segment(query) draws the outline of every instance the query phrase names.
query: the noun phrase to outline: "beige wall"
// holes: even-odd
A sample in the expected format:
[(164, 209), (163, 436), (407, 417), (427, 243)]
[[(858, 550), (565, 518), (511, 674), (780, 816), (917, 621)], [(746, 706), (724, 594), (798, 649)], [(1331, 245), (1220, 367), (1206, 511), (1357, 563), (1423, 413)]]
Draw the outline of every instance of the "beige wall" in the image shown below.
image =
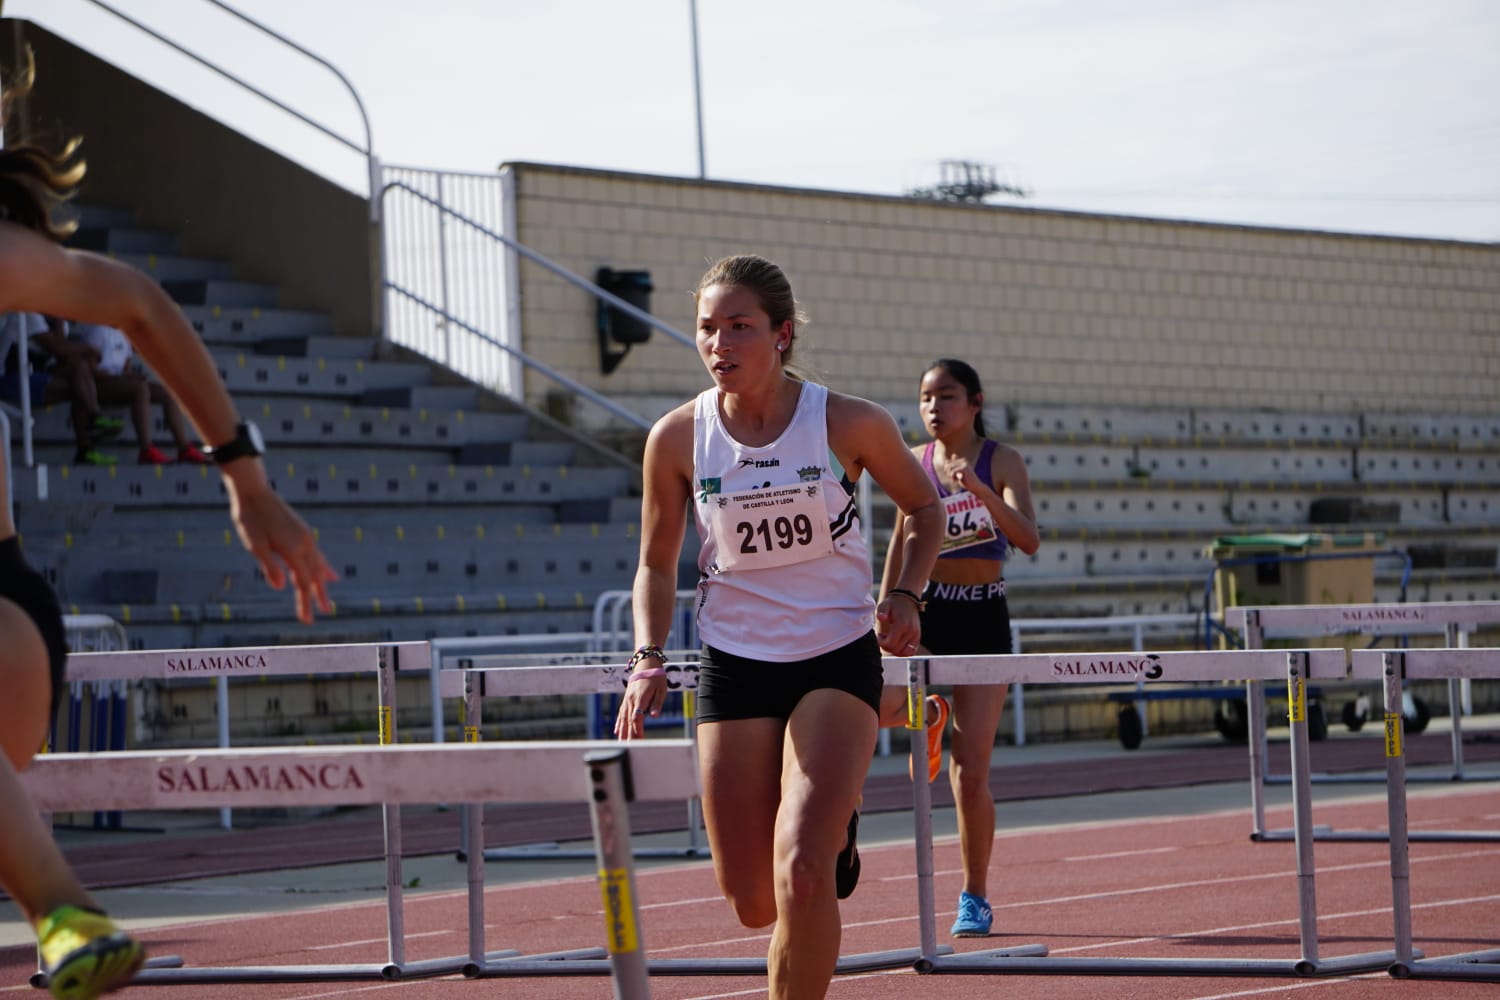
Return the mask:
[(338, 334), (370, 336), (374, 329), (373, 258), (367, 202), (30, 22), (7, 19), (0, 56), (7, 69), (17, 64), (25, 43), (32, 45), (37, 65), (36, 88), (20, 112), (29, 127), (51, 145), (61, 137), (82, 136), (88, 169), (80, 200), (134, 211), (138, 224), (177, 233), (183, 254), (233, 259), (236, 279), (272, 283), (280, 288), (279, 306), (328, 311)]
[[(708, 262), (731, 252), (761, 252), (785, 266), (811, 323), (798, 339), (798, 357), (838, 389), (885, 401), (909, 398), (924, 362), (944, 353), (972, 361), (987, 381), (991, 403), (1067, 403), (1139, 407), (1268, 407), (1301, 412), (1500, 412), (1500, 245), (1359, 236), (978, 206), (515, 164), (519, 240), (587, 277), (599, 266), (652, 271), (653, 313), (692, 333), (691, 292)], [(530, 264), (522, 267), (525, 350), (650, 416), (708, 384), (694, 353), (658, 333), (609, 376), (600, 376), (590, 297)]]

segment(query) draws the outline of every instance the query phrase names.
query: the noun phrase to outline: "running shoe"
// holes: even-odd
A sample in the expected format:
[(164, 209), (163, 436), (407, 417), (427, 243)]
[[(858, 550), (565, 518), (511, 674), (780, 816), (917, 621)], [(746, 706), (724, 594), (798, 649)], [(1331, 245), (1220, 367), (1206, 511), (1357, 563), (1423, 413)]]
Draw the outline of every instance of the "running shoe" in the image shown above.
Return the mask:
[[(942, 756), (942, 735), (951, 713), (951, 707), (947, 699), (939, 695), (933, 694), (926, 697), (928, 768), (928, 783), (935, 781), (941, 770)], [(909, 760), (909, 773), (913, 770)]]
[(993, 915), (991, 906), (984, 898), (967, 892), (961, 892), (958, 904), (957, 917), (950, 931), (951, 936), (958, 938), (973, 937), (987, 937), (990, 933)]
[(155, 445), (148, 445), (140, 450), (138, 457), (138, 463), (144, 465), (166, 465), (171, 463), (171, 459)]
[(95, 414), (90, 419), (88, 430), (91, 437), (100, 440), (108, 441), (117, 437), (124, 431), (124, 420), (117, 418), (109, 417), (102, 414)]
[(103, 913), (69, 905), (58, 908), (40, 922), (38, 932), (42, 960), (51, 994), (58, 1000), (91, 1000), (127, 985), (144, 960), (144, 951), (139, 943), (124, 933)]
[(179, 450), (176, 461), (180, 464), (190, 464), (205, 465), (212, 464), (210, 458), (199, 448), (195, 445), (190, 444)]
[(100, 451), (94, 448), (80, 449), (74, 456), (73, 464), (79, 465), (102, 466), (112, 466), (116, 464), (117, 460), (115, 456)]
[(848, 827), (846, 845), (837, 856), (835, 874), (836, 894), (838, 899), (847, 899), (856, 888), (861, 870), (861, 864), (856, 842), (859, 819), (859, 814), (857, 810), (852, 813)]

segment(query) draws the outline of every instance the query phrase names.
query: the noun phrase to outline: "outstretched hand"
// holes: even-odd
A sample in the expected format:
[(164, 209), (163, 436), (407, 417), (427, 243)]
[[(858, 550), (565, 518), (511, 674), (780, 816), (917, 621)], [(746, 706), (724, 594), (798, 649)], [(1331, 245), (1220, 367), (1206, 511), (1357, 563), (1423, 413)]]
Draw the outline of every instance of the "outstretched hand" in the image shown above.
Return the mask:
[(333, 612), (326, 585), (339, 578), (319, 549), (311, 529), (268, 484), (248, 488), (237, 486), (234, 480), (225, 478), (230, 495), (230, 514), (242, 543), (257, 561), (269, 586), (276, 590), (284, 589), (289, 574), (295, 591), (297, 618), (306, 625), (314, 620), (314, 606), (325, 615)]

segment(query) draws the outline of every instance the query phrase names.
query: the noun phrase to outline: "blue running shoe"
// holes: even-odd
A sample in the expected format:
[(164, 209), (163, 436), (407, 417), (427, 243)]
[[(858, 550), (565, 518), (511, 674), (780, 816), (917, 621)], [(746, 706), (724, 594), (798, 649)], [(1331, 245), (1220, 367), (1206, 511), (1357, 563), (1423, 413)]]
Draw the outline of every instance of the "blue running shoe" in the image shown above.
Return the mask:
[(975, 937), (987, 937), (990, 933), (993, 915), (991, 905), (982, 897), (965, 892), (961, 892), (958, 905), (957, 917), (950, 932), (954, 938)]

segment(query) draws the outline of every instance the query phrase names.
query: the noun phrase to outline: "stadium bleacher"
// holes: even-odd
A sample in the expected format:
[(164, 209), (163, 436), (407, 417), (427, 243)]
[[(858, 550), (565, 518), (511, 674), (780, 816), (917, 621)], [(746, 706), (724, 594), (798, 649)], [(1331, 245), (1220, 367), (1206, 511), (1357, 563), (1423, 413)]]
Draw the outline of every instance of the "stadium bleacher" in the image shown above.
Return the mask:
[[(1216, 567), (1210, 550), (1216, 537), (1260, 533), (1369, 532), (1389, 547), (1409, 552), (1414, 562), (1405, 597), (1409, 600), (1500, 600), (1495, 489), (1500, 483), (1500, 435), (1494, 418), (1299, 413), (1261, 410), (1107, 410), (1088, 406), (1022, 405), (989, 413), (990, 434), (1015, 445), (1027, 461), (1043, 543), (1036, 556), (1016, 555), (1007, 569), (1013, 614), (1024, 617), (1165, 614), (1203, 611), (1206, 580)], [(1376, 564), (1376, 599), (1401, 599), (1402, 564), (1398, 558)], [(887, 404), (910, 443), (926, 440), (915, 404), (905, 401)], [(877, 498), (874, 517), (877, 534), (887, 535), (892, 511)]]
[(370, 339), (335, 336), (326, 318), (313, 311), (279, 309), (275, 287), (234, 280), (233, 263), (180, 254), (173, 233), (138, 228), (126, 211), (85, 206), (74, 244), (126, 259), (163, 282), (203, 338), (243, 412), (258, 422), (268, 442), (267, 468), (277, 487), (317, 530), (321, 544), (340, 574), (335, 614), (311, 629), (295, 625), (290, 598), (265, 590), (257, 565), (233, 537), (219, 477), (210, 467), (136, 465), (130, 433), (115, 448), (119, 465), (99, 467), (69, 465), (72, 439), (65, 406), (38, 409), (33, 431), (38, 469), (12, 468), (12, 495), (27, 556), (52, 582), (70, 613), (101, 613), (128, 623), (129, 640), (137, 649), (359, 638), (384, 640), (454, 635), (507, 635), (585, 630), (598, 592), (630, 586), (639, 545), (630, 463), (581, 454), (579, 443), (549, 424), (538, 433), (538, 416), (469, 385), (436, 384), (434, 367), (420, 360), (379, 358)]
[[(538, 415), (450, 378), (416, 357), (393, 358), (366, 339), (335, 336), (325, 315), (278, 306), (276, 288), (235, 280), (233, 264), (179, 254), (171, 233), (136, 229), (123, 211), (87, 209), (79, 240), (134, 263), (163, 281), (205, 341), (243, 411), (258, 421), (270, 445), (268, 469), (279, 489), (309, 521), (339, 574), (336, 614), (310, 627), (295, 626), (289, 600), (265, 590), (257, 567), (230, 532), (218, 476), (204, 467), (136, 467), (126, 446), (116, 468), (70, 467), (71, 439), (63, 406), (38, 410), (33, 435), (42, 474), (15, 468), (12, 479), (18, 522), (30, 559), (54, 582), (69, 612), (105, 614), (125, 623), (132, 646), (148, 648), (584, 632), (598, 594), (630, 587), (639, 542), (637, 477), (627, 461), (580, 460), (580, 444), (551, 426), (536, 434)], [(1203, 610), (1213, 539), (1224, 534), (1371, 531), (1414, 557), (1405, 595), (1410, 600), (1499, 600), (1494, 485), (1500, 478), (1500, 419), (1218, 410), (1137, 410), (1027, 404), (991, 416), (991, 434), (1015, 444), (1028, 461), (1044, 544), (1035, 556), (1016, 555), (1006, 571), (1017, 618), (1178, 614)], [(905, 400), (887, 404), (910, 442), (924, 440), (916, 406)], [(877, 492), (872, 519), (876, 554), (883, 552), (893, 513)], [(1400, 599), (1401, 566), (1377, 568), (1377, 600)], [(1186, 628), (1177, 642), (1191, 645), (1197, 632)]]

